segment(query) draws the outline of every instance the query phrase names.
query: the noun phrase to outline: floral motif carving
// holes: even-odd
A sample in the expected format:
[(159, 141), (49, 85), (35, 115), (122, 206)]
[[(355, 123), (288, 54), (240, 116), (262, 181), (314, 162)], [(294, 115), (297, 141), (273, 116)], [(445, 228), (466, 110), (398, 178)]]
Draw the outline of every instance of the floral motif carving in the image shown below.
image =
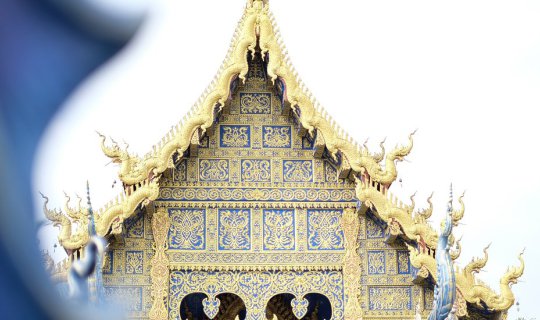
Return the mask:
[(144, 220), (141, 215), (138, 215), (126, 220), (125, 224), (126, 228), (126, 236), (130, 238), (142, 238), (144, 235)]
[(142, 274), (143, 272), (143, 251), (126, 251), (126, 274)]
[(261, 159), (243, 159), (241, 162), (241, 175), (242, 181), (249, 182), (270, 182), (271, 178), (271, 165), (269, 160)]
[(368, 274), (383, 274), (386, 272), (385, 263), (385, 252), (382, 250), (376, 250), (372, 251), (368, 251)]
[(369, 310), (382, 310), (386, 311), (399, 310), (412, 310), (412, 292), (411, 287), (378, 287), (369, 287)]
[(248, 250), (251, 248), (250, 233), (250, 209), (220, 209), (218, 213), (219, 226), (218, 231), (218, 248), (221, 250)]
[(240, 92), (240, 114), (271, 114), (271, 93), (254, 93), (248, 92), (250, 93)]
[(293, 210), (288, 210), (277, 209), (273, 210), (263, 210), (263, 248), (266, 250), (295, 250), (295, 219)]
[(250, 129), (249, 125), (220, 125), (220, 147), (228, 147), (243, 148), (250, 147)]
[(312, 161), (306, 160), (283, 160), (283, 180), (286, 182), (307, 182), (312, 181), (313, 175), (313, 166)]
[(409, 255), (408, 251), (407, 251), (399, 250), (401, 251), (397, 251), (397, 266), (398, 274), (409, 274), (410, 272), (410, 264)]
[(344, 248), (343, 237), (344, 239), (343, 231), (341, 227), (341, 222), (342, 210), (309, 209), (308, 212), (308, 250), (339, 250)]
[(370, 218), (366, 219), (366, 235), (368, 239), (379, 238), (383, 238), (384, 236), (384, 232), (383, 228)]
[(206, 240), (205, 239), (206, 228), (205, 209), (169, 209), (169, 214), (171, 225), (168, 235), (169, 235), (169, 249), (190, 250), (201, 250), (205, 249)]
[(229, 178), (229, 161), (225, 159), (199, 159), (199, 175), (201, 181), (227, 181)]
[(268, 148), (291, 148), (291, 126), (262, 126), (263, 141), (263, 147)]

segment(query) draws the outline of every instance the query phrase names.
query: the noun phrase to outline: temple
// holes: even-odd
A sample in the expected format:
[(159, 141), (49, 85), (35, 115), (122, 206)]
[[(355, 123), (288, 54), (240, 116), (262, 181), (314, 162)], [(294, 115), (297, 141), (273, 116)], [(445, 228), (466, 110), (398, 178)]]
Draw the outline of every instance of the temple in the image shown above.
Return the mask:
[(491, 289), (475, 277), (488, 261), (487, 247), (482, 257), (473, 260), (462, 269), (454, 268), (452, 262), (459, 258), (460, 244), (450, 232), (464, 216), (464, 200), (460, 196), (455, 207), (450, 200), (446, 225), (445, 247), (438, 247), (440, 233), (427, 222), (434, 209), (429, 198), (425, 209), (415, 209), (414, 196), (404, 203), (389, 191), (397, 175), (396, 164), (409, 154), (413, 146), (412, 133), (404, 144), (386, 152), (383, 143), (379, 152), (373, 152), (358, 143), (338, 126), (302, 83), (289, 60), (267, 1), (249, 0), (236, 30), (228, 53), (215, 79), (187, 115), (143, 158), (130, 153), (111, 140), (100, 134), (102, 151), (118, 166), (124, 192), (89, 216), (89, 208), (72, 202), (67, 194), (63, 210), (44, 208), (47, 218), (60, 228), (59, 243), (67, 251), (68, 259), (56, 266), (49, 260), (48, 266), (56, 281), (64, 281), (70, 265), (81, 258), (83, 250), (90, 240), (89, 223), (96, 234), (107, 239), (108, 245), (100, 271), (104, 300), (124, 305), (130, 318), (177, 319), (427, 319), (437, 299), (434, 287), (439, 284), (439, 294), (445, 293), (436, 256), (451, 247), (448, 260), (455, 285), (451, 302), (452, 316), (461, 319), (505, 319), (515, 299), (511, 287), (524, 272), (523, 256), (502, 276), (498, 290)]

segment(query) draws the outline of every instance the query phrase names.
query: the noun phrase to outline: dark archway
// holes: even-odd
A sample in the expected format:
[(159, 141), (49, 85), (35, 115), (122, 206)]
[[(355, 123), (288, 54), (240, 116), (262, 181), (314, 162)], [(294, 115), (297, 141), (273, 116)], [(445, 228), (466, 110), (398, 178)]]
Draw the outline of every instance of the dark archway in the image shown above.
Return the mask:
[(208, 296), (203, 293), (191, 293), (183, 298), (180, 307), (180, 315), (182, 320), (210, 320), (206, 315), (203, 308), (202, 301)]
[(327, 320), (331, 319), (332, 315), (332, 309), (331, 304), (328, 298), (322, 294), (316, 293), (308, 293), (304, 298), (309, 302), (308, 306), (308, 310), (303, 320)]
[(237, 295), (232, 293), (223, 293), (216, 296), (220, 301), (219, 311), (217, 315), (213, 320), (231, 320), (236, 319), (237, 315), (239, 320), (244, 320), (246, 317), (246, 309), (244, 301)]
[(216, 296), (219, 301), (219, 309), (215, 317), (209, 319), (204, 310), (204, 300), (208, 298), (206, 294), (202, 293), (191, 293), (182, 299), (180, 307), (180, 315), (182, 320), (231, 320), (236, 319), (237, 315), (239, 320), (244, 320), (246, 317), (246, 309), (244, 301), (236, 294), (228, 293), (223, 293)]
[[(296, 320), (298, 319), (294, 314), (291, 304), (294, 298), (294, 295), (286, 293), (276, 295), (269, 300), (265, 311), (266, 313), (266, 318), (270, 320), (274, 319), (281, 320)], [(308, 301), (307, 311), (302, 320), (309, 320), (330, 319), (332, 315), (332, 308), (329, 299), (324, 295), (316, 293), (309, 293), (303, 297)]]

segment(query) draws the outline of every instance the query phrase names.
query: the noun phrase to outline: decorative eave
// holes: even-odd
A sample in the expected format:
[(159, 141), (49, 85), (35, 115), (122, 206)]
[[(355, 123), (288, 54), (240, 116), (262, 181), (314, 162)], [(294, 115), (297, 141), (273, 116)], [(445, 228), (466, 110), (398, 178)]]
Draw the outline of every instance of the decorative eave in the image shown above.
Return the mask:
[[(433, 207), (431, 201), (431, 195), (428, 199), (429, 206), (427, 209), (414, 211), (414, 194), (411, 198), (411, 205), (405, 205), (384, 186), (368, 178), (357, 179), (356, 192), (358, 199), (380, 219), (387, 224), (387, 238), (392, 241), (399, 237), (404, 241), (408, 248), (411, 264), (418, 270), (413, 281), (419, 282), (430, 277), (434, 280), (437, 279), (437, 266), (434, 254), (437, 247), (438, 235), (434, 229), (427, 221), (433, 212)], [(488, 259), (487, 248), (484, 248), (484, 258), (474, 259), (463, 269), (456, 268), (456, 279), (458, 295), (457, 306), (457, 316), (464, 316), (468, 313), (465, 301), (482, 309), (487, 308), (489, 312), (506, 313), (514, 303), (515, 298), (510, 286), (516, 283), (518, 278), (522, 276), (524, 269), (524, 262), (521, 253), (519, 257), (520, 266), (510, 267), (500, 280), (500, 293), (497, 293), (474, 276), (486, 265)], [(460, 207), (451, 211), (452, 222), (455, 227), (464, 216), (465, 208), (462, 195), (459, 199)], [(455, 249), (450, 252), (452, 260), (457, 260), (461, 251), (461, 245), (459, 239), (455, 245)]]
[(387, 154), (383, 166), (384, 148), (380, 154), (371, 154), (368, 149), (355, 142), (343, 129), (339, 127), (303, 84), (291, 63), (279, 34), (274, 18), (269, 10), (267, 1), (249, 0), (234, 34), (229, 51), (217, 75), (198, 101), (179, 124), (173, 127), (159, 143), (147, 154), (142, 158), (131, 154), (112, 140), (112, 145), (107, 145), (105, 136), (101, 135), (101, 147), (105, 155), (112, 159), (114, 163), (120, 164), (119, 177), (125, 185), (132, 185), (161, 174), (172, 165), (172, 158), (175, 153), (183, 156), (191, 145), (198, 145), (200, 137), (215, 124), (217, 115), (231, 96), (231, 83), (238, 78), (244, 81), (248, 70), (248, 58), (254, 54), (259, 47), (263, 58), (268, 63), (267, 72), (273, 83), (280, 82), (284, 89), (284, 98), (290, 106), (302, 127), (312, 136), (320, 137), (331, 156), (335, 158), (340, 154), (354, 172), (371, 177), (372, 180), (388, 186), (397, 178), (396, 162), (401, 161), (409, 154), (413, 145), (412, 134), (406, 146), (398, 146)]
[[(98, 210), (95, 216), (95, 227), (97, 235), (104, 237), (110, 234), (119, 234), (121, 233), (124, 220), (131, 216), (136, 210), (140, 206), (144, 207), (157, 198), (159, 193), (159, 187), (156, 181), (150, 181), (146, 180), (135, 185), (127, 187), (122, 193)], [(42, 195), (44, 199), (43, 211), (47, 219), (54, 223), (52, 224), (60, 228), (58, 239), (60, 245), (68, 251), (78, 250), (86, 245), (90, 238), (88, 228), (89, 221), (88, 208), (81, 205), (80, 199), (76, 208), (69, 207), (70, 197), (66, 194), (66, 198), (64, 208), (65, 214), (60, 210), (55, 209), (51, 210), (47, 206), (49, 200), (46, 196)]]

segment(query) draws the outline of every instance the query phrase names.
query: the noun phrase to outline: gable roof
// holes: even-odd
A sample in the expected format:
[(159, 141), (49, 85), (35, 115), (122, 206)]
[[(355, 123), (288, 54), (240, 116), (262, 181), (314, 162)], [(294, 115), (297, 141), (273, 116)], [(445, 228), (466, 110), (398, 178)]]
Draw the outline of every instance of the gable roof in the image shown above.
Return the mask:
[(332, 156), (337, 157), (339, 153), (350, 168), (356, 173), (366, 175), (388, 187), (397, 177), (396, 162), (401, 160), (410, 153), (413, 143), (411, 134), (407, 145), (396, 147), (384, 157), (384, 148), (380, 154), (371, 154), (367, 148), (354, 141), (351, 136), (338, 126), (328, 113), (315, 99), (302, 82), (291, 63), (284, 45), (280, 38), (274, 18), (270, 11), (267, 3), (259, 0), (250, 0), (247, 5), (234, 34), (228, 53), (216, 76), (199, 100), (181, 121), (169, 131), (166, 135), (151, 151), (141, 158), (121, 149), (117, 143), (107, 146), (103, 138), (101, 145), (104, 154), (120, 165), (119, 178), (127, 185), (132, 185), (159, 175), (172, 165), (172, 158), (175, 153), (184, 155), (191, 145), (197, 145), (204, 133), (214, 125), (218, 113), (231, 96), (231, 83), (238, 78), (244, 82), (248, 69), (248, 60), (258, 48), (267, 63), (267, 73), (273, 83), (280, 82), (284, 89), (284, 98), (293, 110), (303, 128), (312, 136), (316, 134)]

